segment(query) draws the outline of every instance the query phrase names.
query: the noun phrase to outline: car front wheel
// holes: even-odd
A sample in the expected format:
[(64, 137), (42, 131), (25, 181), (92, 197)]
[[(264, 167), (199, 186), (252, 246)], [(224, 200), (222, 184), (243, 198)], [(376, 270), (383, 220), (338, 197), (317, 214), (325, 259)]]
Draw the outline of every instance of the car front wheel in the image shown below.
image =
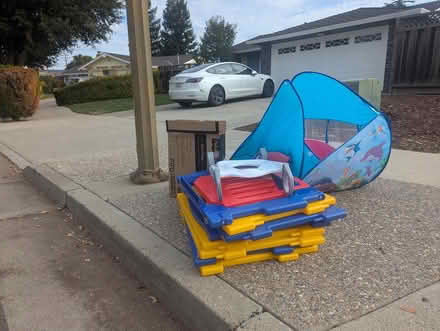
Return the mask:
[(210, 106), (218, 106), (224, 103), (225, 101), (225, 93), (223, 88), (219, 85), (216, 85), (212, 87), (210, 91), (208, 102)]

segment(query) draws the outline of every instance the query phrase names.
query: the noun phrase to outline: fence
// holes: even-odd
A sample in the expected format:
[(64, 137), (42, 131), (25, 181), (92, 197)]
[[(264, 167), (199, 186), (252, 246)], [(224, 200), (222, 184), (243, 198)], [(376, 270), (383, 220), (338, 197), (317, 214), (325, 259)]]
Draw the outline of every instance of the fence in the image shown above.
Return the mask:
[(194, 66), (194, 64), (182, 64), (184, 65), (168, 66), (163, 66), (159, 67), (159, 84), (158, 89), (160, 93), (168, 93), (169, 87), (169, 82), (170, 78), (176, 75), (186, 69), (190, 68)]
[(397, 22), (394, 39), (393, 72), (393, 88), (418, 87), (429, 87), (440, 88), (440, 12), (435, 12), (402, 19)]

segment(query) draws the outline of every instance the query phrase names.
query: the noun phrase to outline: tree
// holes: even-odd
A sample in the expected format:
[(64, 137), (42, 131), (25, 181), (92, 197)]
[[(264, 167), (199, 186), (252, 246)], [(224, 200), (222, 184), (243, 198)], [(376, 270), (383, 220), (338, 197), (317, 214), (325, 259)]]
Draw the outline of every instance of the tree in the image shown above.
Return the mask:
[(55, 63), (59, 54), (72, 48), (80, 42), (86, 45), (90, 46), (102, 41), (107, 41), (113, 24), (120, 22), (123, 5), (121, 0), (19, 0), (11, 1), (0, 1), (0, 64), (23, 65), (34, 67), (50, 66)]
[(396, 0), (389, 3), (385, 3), (385, 7), (396, 8), (403, 8), (407, 7), (407, 4), (411, 4), (415, 2), (414, 0)]
[(67, 64), (65, 69), (67, 70), (73, 68), (77, 66), (83, 65), (93, 60), (93, 57), (79, 54), (74, 56), (73, 57), (72, 61)]
[(157, 19), (156, 16), (157, 11), (157, 7), (151, 8), (151, 1), (149, 0), (149, 7), (148, 11), (149, 19), (150, 37), (151, 43), (151, 52), (153, 56), (155, 55), (159, 55), (160, 53), (160, 29), (161, 19)]
[(195, 36), (193, 30), (189, 11), (185, 0), (167, 0), (166, 7), (163, 12), (162, 20), (161, 43), (161, 54), (165, 55), (188, 54), (193, 53), (196, 47)]
[(214, 16), (207, 21), (204, 33), (201, 39), (200, 50), (200, 56), (207, 62), (213, 62), (220, 61), (222, 62), (231, 60), (232, 56), (232, 47), (234, 43), (237, 32), (237, 27), (235, 24), (231, 24), (225, 21), (224, 17), (218, 16)]

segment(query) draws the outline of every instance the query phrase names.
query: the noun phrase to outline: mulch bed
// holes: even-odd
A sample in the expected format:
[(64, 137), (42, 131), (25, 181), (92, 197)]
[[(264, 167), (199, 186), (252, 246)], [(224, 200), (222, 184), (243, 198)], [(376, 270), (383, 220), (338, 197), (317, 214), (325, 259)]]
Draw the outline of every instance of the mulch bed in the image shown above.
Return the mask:
[[(391, 121), (392, 125), (392, 136), (393, 140), (392, 144), (393, 148), (422, 152), (435, 153), (440, 153), (440, 96), (424, 96), (404, 95), (402, 96), (383, 96), (381, 109), (388, 117)], [(253, 131), (258, 123), (251, 124), (237, 128), (235, 130), (248, 131)]]
[(391, 120), (392, 126), (393, 148), (423, 152), (436, 153), (440, 153), (440, 96), (404, 96), (382, 96), (382, 111), (386, 113)]

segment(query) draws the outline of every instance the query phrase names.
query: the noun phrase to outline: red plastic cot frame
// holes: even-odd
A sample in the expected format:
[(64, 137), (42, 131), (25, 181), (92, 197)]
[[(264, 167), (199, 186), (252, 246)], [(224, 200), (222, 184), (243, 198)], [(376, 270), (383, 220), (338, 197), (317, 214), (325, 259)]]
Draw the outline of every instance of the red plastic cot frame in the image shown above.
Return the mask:
[[(222, 178), (221, 182), (223, 195), (222, 200), (219, 199), (215, 182), (211, 176), (202, 176), (196, 179), (193, 184), (194, 187), (198, 193), (207, 203), (212, 204), (222, 205), (226, 207), (234, 207), (269, 200), (285, 197), (287, 196), (284, 190), (279, 188), (273, 176), (271, 175), (255, 178), (244, 178), (230, 177)], [(295, 184), (295, 191), (309, 187), (309, 185), (298, 178), (294, 178)]]

